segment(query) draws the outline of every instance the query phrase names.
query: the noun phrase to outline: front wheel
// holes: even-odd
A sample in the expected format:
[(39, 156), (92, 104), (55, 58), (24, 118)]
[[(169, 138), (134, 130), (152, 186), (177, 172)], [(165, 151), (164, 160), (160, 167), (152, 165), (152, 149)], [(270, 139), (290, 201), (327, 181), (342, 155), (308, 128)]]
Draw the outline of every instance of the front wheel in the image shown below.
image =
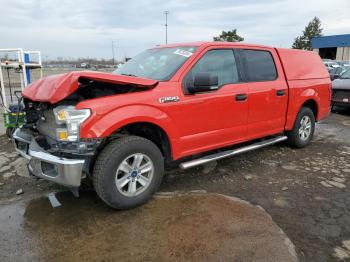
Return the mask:
[(299, 112), (295, 121), (295, 123), (292, 131), (287, 132), (288, 142), (292, 147), (300, 148), (304, 147), (309, 144), (312, 139), (315, 129), (315, 117), (313, 112), (310, 108), (304, 107), (302, 107)]
[(145, 138), (134, 136), (127, 136), (114, 141), (107, 145), (97, 158), (94, 168), (93, 175), (93, 182), (95, 190), (101, 199), (110, 206), (117, 209), (127, 209), (135, 207), (144, 203), (149, 200), (159, 187), (163, 178), (164, 170), (164, 162), (163, 157), (158, 147), (153, 143)]

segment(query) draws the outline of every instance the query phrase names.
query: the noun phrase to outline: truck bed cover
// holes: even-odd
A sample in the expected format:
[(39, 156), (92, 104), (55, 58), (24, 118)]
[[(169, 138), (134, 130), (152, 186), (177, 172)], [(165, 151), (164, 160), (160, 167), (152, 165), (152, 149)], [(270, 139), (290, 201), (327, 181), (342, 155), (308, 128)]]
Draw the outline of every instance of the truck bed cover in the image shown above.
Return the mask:
[(317, 53), (310, 51), (301, 50), (293, 49), (280, 48), (276, 48), (285, 72), (286, 78), (288, 80), (296, 80), (315, 79), (330, 78), (329, 74), (321, 59)]

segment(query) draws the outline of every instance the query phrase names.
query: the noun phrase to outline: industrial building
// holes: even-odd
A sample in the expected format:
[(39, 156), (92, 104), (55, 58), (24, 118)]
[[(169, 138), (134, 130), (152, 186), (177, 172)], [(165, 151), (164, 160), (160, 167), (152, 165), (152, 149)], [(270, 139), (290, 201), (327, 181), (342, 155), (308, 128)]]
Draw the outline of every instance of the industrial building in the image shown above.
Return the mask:
[(326, 36), (316, 37), (311, 40), (311, 43), (312, 47), (315, 52), (319, 53), (320, 57), (324, 59), (328, 59), (344, 61), (350, 61), (350, 34), (345, 34), (343, 35), (338, 35)]

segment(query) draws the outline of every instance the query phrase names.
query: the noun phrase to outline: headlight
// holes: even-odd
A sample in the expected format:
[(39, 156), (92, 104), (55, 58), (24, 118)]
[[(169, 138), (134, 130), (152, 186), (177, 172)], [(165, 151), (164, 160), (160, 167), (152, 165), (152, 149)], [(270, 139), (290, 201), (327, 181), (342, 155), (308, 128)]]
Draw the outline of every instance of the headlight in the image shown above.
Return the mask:
[(77, 109), (73, 106), (60, 106), (53, 109), (57, 125), (58, 123), (61, 127), (56, 129), (56, 136), (58, 140), (63, 141), (77, 141), (79, 136), (79, 132), (80, 126), (91, 114), (90, 109)]

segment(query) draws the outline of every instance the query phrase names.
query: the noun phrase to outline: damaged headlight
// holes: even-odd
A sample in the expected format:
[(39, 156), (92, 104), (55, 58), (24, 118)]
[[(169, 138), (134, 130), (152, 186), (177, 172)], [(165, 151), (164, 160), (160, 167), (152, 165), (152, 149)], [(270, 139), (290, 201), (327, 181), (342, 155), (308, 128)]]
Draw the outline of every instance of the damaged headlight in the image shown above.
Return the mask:
[(55, 115), (56, 123), (62, 127), (56, 129), (56, 136), (58, 140), (63, 141), (77, 141), (79, 137), (79, 132), (81, 123), (82, 123), (91, 115), (91, 111), (88, 109), (77, 109), (73, 106), (60, 106), (53, 109)]

